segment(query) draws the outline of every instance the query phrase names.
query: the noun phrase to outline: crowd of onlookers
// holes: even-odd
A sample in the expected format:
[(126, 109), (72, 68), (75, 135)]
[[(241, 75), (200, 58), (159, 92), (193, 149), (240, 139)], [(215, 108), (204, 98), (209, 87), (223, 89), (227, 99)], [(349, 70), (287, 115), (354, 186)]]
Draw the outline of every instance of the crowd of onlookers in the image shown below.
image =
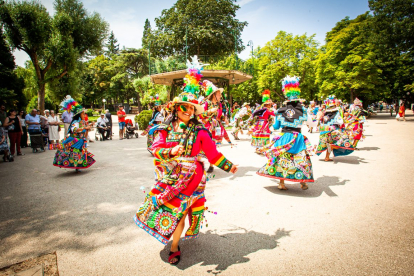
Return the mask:
[(25, 148), (29, 146), (29, 142), (28, 135), (40, 134), (44, 136), (45, 145), (57, 143), (60, 139), (59, 130), (60, 130), (59, 119), (53, 110), (45, 110), (44, 114), (42, 115), (39, 110), (34, 109), (27, 115), (24, 110), (18, 111), (12, 108), (7, 112), (4, 104), (0, 104), (0, 150), (3, 155), (3, 161), (13, 161), (15, 156), (25, 155), (21, 152), (21, 148)]
[[(43, 114), (38, 109), (32, 109), (30, 113), (26, 114), (25, 111), (20, 111), (13, 109), (6, 111), (6, 106), (0, 103), (0, 156), (2, 155), (4, 161), (14, 161), (15, 156), (24, 155), (20, 149), (29, 147), (29, 143), (34, 143), (30, 138), (40, 134), (43, 140), (41, 150), (52, 149), (56, 149), (58, 143), (61, 138), (65, 137), (68, 132), (74, 113), (65, 111), (61, 115), (61, 119), (54, 110), (45, 110)], [(102, 141), (112, 139), (112, 114), (106, 109), (105, 113), (101, 113), (95, 124), (94, 122), (88, 122), (89, 118), (86, 116), (85, 121), (92, 126), (96, 126), (97, 134)], [(119, 136), (122, 141), (125, 134), (125, 128), (130, 127), (128, 124), (132, 125), (132, 121), (126, 118), (126, 114), (121, 105), (117, 112), (119, 127)], [(88, 142), (94, 142), (94, 139), (87, 137)]]

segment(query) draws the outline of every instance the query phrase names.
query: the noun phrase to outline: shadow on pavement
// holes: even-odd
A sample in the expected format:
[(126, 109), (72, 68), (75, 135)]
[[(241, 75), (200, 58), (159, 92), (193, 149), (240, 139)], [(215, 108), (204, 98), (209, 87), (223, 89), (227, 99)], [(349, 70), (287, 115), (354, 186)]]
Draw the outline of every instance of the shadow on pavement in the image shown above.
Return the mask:
[[(216, 269), (206, 271), (209, 273), (218, 274), (225, 270), (232, 265), (251, 261), (246, 255), (262, 250), (270, 250), (277, 247), (279, 239), (289, 235), (291, 231), (287, 231), (283, 229), (279, 229), (272, 235), (265, 234), (253, 231), (249, 231), (243, 228), (229, 230), (232, 231), (239, 231), (234, 233), (229, 233), (220, 235), (210, 230), (205, 233), (200, 233), (199, 238), (195, 240), (188, 240), (180, 242), (181, 256), (181, 260), (177, 267), (181, 270), (184, 270), (200, 263), (203, 266), (216, 265)], [(160, 257), (164, 262), (168, 263), (168, 255), (171, 245), (167, 245), (160, 253)]]
[(339, 196), (333, 192), (330, 186), (336, 186), (345, 185), (348, 180), (347, 179), (340, 181), (339, 177), (333, 176), (324, 176), (316, 179), (314, 183), (308, 183), (309, 189), (307, 190), (302, 190), (300, 184), (286, 181), (285, 184), (288, 190), (280, 190), (277, 188), (279, 181), (274, 181), (275, 185), (271, 186), (263, 187), (271, 192), (275, 194), (291, 196), (300, 197), (317, 197), (321, 196), (324, 191), (328, 196), (332, 197)]
[(350, 164), (357, 165), (363, 163), (369, 163), (365, 161), (364, 162), (365, 158), (361, 158), (357, 156), (345, 156), (343, 157), (334, 157), (333, 159), (333, 163), (336, 164)]
[(86, 175), (91, 173), (91, 170), (85, 169), (81, 170), (80, 172), (76, 172), (75, 169), (62, 169), (61, 174), (56, 175), (57, 178), (75, 177), (80, 177), (80, 178)]
[[(237, 171), (236, 174), (227, 173), (216, 167), (214, 168), (214, 172), (207, 175), (215, 175), (215, 177), (210, 180), (215, 180), (229, 177), (229, 180), (233, 180), (238, 178), (245, 177), (254, 176), (261, 166), (256, 167), (250, 166), (239, 166)], [(264, 161), (262, 165), (264, 165), (266, 161)]]
[(362, 148), (357, 148), (361, 151), (367, 151), (378, 150), (381, 148), (377, 147), (364, 147)]

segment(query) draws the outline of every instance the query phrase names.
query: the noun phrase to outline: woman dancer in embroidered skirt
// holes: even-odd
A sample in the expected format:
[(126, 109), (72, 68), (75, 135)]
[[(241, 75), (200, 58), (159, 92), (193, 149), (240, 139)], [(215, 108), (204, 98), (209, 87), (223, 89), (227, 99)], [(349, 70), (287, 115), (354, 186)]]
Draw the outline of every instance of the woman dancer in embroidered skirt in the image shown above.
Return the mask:
[[(151, 148), (156, 160), (156, 170), (157, 182), (147, 196), (134, 218), (137, 225), (164, 244), (168, 243), (169, 239), (173, 237), (169, 260), (171, 264), (176, 265), (180, 260), (180, 249), (178, 245), (184, 226), (185, 218), (188, 214), (190, 224), (183, 239), (191, 239), (197, 237), (203, 221), (204, 205), (204, 191), (206, 183), (206, 175), (202, 163), (198, 161), (198, 155), (202, 150), (210, 162), (227, 172), (235, 173), (238, 168), (217, 151), (216, 146), (210, 136), (208, 130), (192, 116), (198, 115), (205, 110), (198, 104), (196, 96), (189, 92), (184, 92), (174, 99), (173, 113), (171, 118), (163, 124), (159, 125), (154, 134), (154, 142)], [(200, 77), (199, 69), (194, 72), (194, 68), (189, 68), (189, 73), (192, 78), (186, 76), (185, 80), (190, 83), (193, 78), (197, 84)]]
[(79, 169), (85, 169), (90, 167), (96, 162), (93, 157), (93, 155), (87, 149), (87, 139), (90, 128), (84, 119), (85, 113), (80, 105), (69, 96), (61, 103), (62, 109), (75, 114), (72, 119), (68, 132), (60, 144), (59, 144), (54, 158), (53, 165), (61, 168), (76, 169), (79, 173)]
[(223, 137), (230, 145), (231, 141), (222, 123), (223, 111), (223, 107), (220, 101), (223, 93), (223, 88), (218, 88), (210, 81), (204, 80), (202, 85), (205, 92), (206, 96), (204, 104), (204, 112), (199, 116), (205, 127), (211, 132), (213, 141), (217, 144), (222, 144)]
[(307, 110), (301, 104), (302, 100), (298, 98), (300, 94), (299, 83), (299, 77), (293, 77), (287, 76), (283, 81), (283, 91), (288, 99), (286, 106), (279, 109), (276, 114), (276, 120), (273, 126), (275, 130), (281, 128), (281, 132), (274, 137), (271, 144), (261, 149), (265, 154), (269, 161), (256, 173), (259, 175), (280, 180), (278, 188), (282, 190), (287, 190), (284, 180), (296, 182), (300, 182), (302, 190), (308, 189), (307, 182), (314, 182), (313, 176), (312, 165), (309, 154), (312, 148), (310, 142), (305, 136), (301, 134), (302, 123), (307, 121)]
[(335, 106), (337, 101), (334, 95), (328, 97), (325, 101), (326, 106), (326, 110), (323, 117), (319, 128), (320, 132), (319, 139), (319, 143), (316, 150), (316, 154), (319, 155), (324, 151), (326, 151), (326, 155), (324, 160), (327, 162), (333, 160), (329, 158), (331, 152), (333, 152), (334, 157), (348, 155), (354, 151), (352, 136), (351, 131), (344, 128), (343, 112), (342, 109)]
[(273, 103), (270, 98), (270, 90), (266, 90), (262, 93), (263, 99), (263, 103), (262, 108), (254, 111), (252, 116), (257, 118), (255, 125), (251, 130), (252, 134), (251, 145), (256, 148), (256, 153), (260, 153), (258, 149), (265, 146), (269, 143), (271, 131), (270, 132), (271, 120), (271, 116), (275, 116), (275, 113), (272, 111), (270, 109)]

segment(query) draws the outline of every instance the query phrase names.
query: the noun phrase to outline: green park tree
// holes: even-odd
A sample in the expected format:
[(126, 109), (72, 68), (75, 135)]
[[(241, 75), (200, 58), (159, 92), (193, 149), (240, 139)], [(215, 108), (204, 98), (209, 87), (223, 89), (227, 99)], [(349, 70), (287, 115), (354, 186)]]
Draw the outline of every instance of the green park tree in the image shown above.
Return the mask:
[(75, 70), (78, 60), (102, 51), (103, 44), (107, 35), (108, 25), (97, 13), (89, 14), (80, 1), (76, 0), (55, 0), (54, 4), (55, 12), (52, 18), (44, 6), (37, 1), (10, 1), (0, 6), (0, 20), (5, 30), (7, 40), (13, 49), (22, 50), (28, 54), (36, 72), (38, 91), (38, 108), (44, 111), (45, 94), (46, 84), (61, 78)]
[(150, 22), (147, 17), (145, 22), (144, 27), (142, 39), (142, 46), (144, 49), (148, 49), (148, 43), (151, 35), (151, 31), (152, 31)]
[(274, 93), (272, 97), (277, 97), (281, 102), (285, 99), (282, 90), (281, 80), (287, 75), (295, 75), (300, 77), (301, 89), (302, 92), (301, 97), (310, 100), (314, 99), (318, 89), (315, 83), (315, 64), (318, 54), (318, 42), (314, 39), (314, 35), (308, 37), (306, 34), (299, 36), (280, 31), (275, 38), (267, 43), (258, 53), (258, 81), (259, 94), (265, 89), (269, 89)]
[(106, 45), (106, 50), (105, 52), (106, 56), (111, 57), (111, 56), (119, 54), (119, 44), (117, 39), (116, 39), (114, 34), (112, 30), (109, 36), (107, 44)]
[[(161, 16), (155, 19), (156, 25), (156, 30), (146, 29), (152, 33), (143, 39), (143, 45), (148, 45), (151, 40), (151, 52), (161, 57), (183, 55), (185, 51), (186, 38), (188, 45), (188, 55), (226, 55), (234, 51), (235, 47), (239, 53), (244, 47), (240, 35), (247, 23), (239, 21), (236, 17), (236, 12), (240, 7), (236, 5), (234, 0), (207, 0), (203, 1), (191, 0), (179, 0), (169, 9), (163, 10)], [(234, 40), (236, 35), (237, 41)]]
[(410, 90), (410, 86), (414, 85), (413, 81), (414, 69), (414, 0), (369, 0), (369, 6), (374, 16), (372, 20), (372, 33), (371, 37), (373, 42), (377, 48), (377, 57), (382, 61), (381, 68), (383, 71), (383, 76), (387, 83), (387, 87), (391, 92), (393, 98), (397, 99), (406, 98), (406, 92)]
[(23, 107), (27, 101), (25, 96), (23, 92), (24, 84), (24, 79), (19, 76), (14, 70), (16, 66), (12, 53), (10, 48), (6, 42), (3, 33), (3, 31), (0, 27), (0, 90), (1, 100), (5, 102), (8, 107)]
[(329, 95), (335, 95), (340, 98), (353, 101), (355, 97), (361, 97), (365, 99), (378, 99), (378, 97), (386, 97), (386, 91), (382, 77), (382, 72), (379, 61), (376, 54), (376, 47), (370, 41), (370, 31), (372, 24), (372, 17), (368, 12), (359, 16), (353, 20), (346, 18), (339, 22), (327, 35), (327, 42), (320, 54), (317, 63), (316, 83), (320, 89), (320, 96), (325, 97)]

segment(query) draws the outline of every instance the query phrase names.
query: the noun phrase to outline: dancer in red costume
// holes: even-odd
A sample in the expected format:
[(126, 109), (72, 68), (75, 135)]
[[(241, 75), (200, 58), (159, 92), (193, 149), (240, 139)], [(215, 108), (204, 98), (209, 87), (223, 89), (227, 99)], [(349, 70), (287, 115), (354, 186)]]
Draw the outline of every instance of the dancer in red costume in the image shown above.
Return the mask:
[(185, 218), (188, 214), (190, 224), (183, 239), (192, 239), (198, 236), (203, 220), (205, 196), (204, 191), (206, 184), (206, 175), (203, 164), (199, 160), (198, 156), (202, 150), (210, 163), (215, 165), (227, 172), (235, 173), (238, 167), (225, 158), (222, 154), (217, 151), (216, 146), (211, 138), (208, 130), (197, 120), (197, 116), (205, 110), (197, 101), (199, 88), (198, 84), (201, 77), (200, 71), (202, 67), (194, 57), (184, 81), (185, 85), (184, 92), (174, 99), (171, 106), (173, 111), (169, 120), (152, 130), (155, 138), (151, 149), (155, 158), (157, 182), (152, 189), (139, 209), (134, 219), (137, 225), (164, 244), (168, 244), (169, 238), (173, 238), (169, 259), (170, 264), (175, 265), (179, 264), (181, 253), (179, 243), (181, 235), (184, 229)]

